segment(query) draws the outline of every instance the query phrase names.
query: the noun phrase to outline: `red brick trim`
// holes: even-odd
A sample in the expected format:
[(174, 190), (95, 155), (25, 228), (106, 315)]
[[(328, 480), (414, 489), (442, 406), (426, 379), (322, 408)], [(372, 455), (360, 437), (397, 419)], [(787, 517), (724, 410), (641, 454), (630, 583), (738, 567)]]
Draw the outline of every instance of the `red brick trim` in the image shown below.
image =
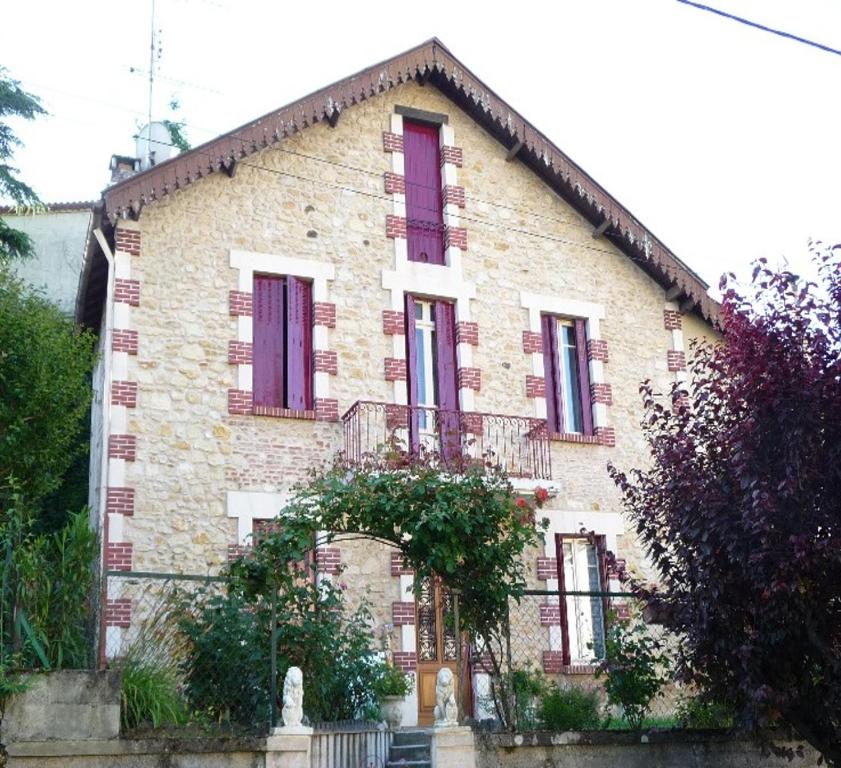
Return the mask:
[(567, 442), (583, 444), (601, 444), (601, 441), (597, 435), (587, 435), (579, 433), (549, 433), (550, 440), (562, 442)]
[(540, 624), (543, 626), (559, 626), (561, 621), (560, 616), (560, 605), (557, 603), (543, 604), (539, 606), (540, 620)]
[(250, 547), (238, 544), (229, 544), (227, 548), (227, 560), (229, 563), (239, 558), (244, 555), (249, 551)]
[(253, 405), (252, 410), (248, 412), (255, 416), (309, 420), (316, 420), (316, 410), (309, 410), (293, 409), (269, 406), (261, 405)]
[(588, 359), (607, 363), (609, 358), (608, 353), (608, 344), (606, 340), (600, 339), (589, 339), (587, 342)]
[(403, 139), (402, 135), (389, 132), (383, 132), (383, 152), (397, 152), (402, 153), (404, 150)]
[(112, 351), (117, 352), (124, 352), (130, 355), (137, 355), (138, 351), (138, 334), (137, 330), (118, 329), (114, 329), (112, 337)]
[(405, 335), (405, 313), (391, 310), (383, 310), (382, 316), (383, 320), (383, 333), (386, 335)]
[(475, 391), (480, 391), (481, 385), (481, 369), (473, 367), (460, 367), (457, 372), (459, 388), (464, 388), (471, 389)]
[(545, 397), (545, 379), (542, 377), (531, 375), (526, 375), (526, 395), (530, 398)]
[(467, 250), (467, 230), (462, 227), (453, 227), (447, 226), (445, 228), (444, 237), (445, 247), (457, 247), (463, 250)]
[(388, 194), (405, 194), (405, 176), (391, 172), (385, 172), (384, 177), (384, 191)]
[(415, 602), (402, 601), (404, 602), (392, 602), (392, 623), (396, 626), (411, 625), (415, 624)]
[(393, 654), (393, 664), (399, 669), (404, 672), (414, 672), (417, 668), (417, 656), (415, 652), (399, 651), (395, 651)]
[(136, 445), (137, 439), (135, 435), (125, 434), (112, 434), (109, 438), (109, 458), (122, 459), (129, 461), (135, 461), (136, 457)]
[(668, 369), (670, 372), (674, 372), (686, 370), (686, 359), (685, 352), (672, 350), (667, 352), (667, 359)]
[(335, 575), (341, 572), (341, 552), (339, 548), (335, 547), (322, 547), (316, 550), (316, 559), (317, 571), (320, 573), (331, 574)]
[(453, 185), (445, 185), (443, 191), (443, 205), (452, 204), (460, 208), (465, 208), (465, 192), (464, 187)]
[(338, 357), (336, 351), (316, 350), (314, 353), (314, 370), (317, 372), (325, 372), (331, 375), (337, 375), (338, 371)]
[(384, 359), (384, 373), (386, 381), (397, 381), (406, 380), (407, 376), (407, 363), (405, 359), (389, 358)]
[(543, 556), (537, 558), (537, 579), (541, 580), (556, 579), (557, 577), (557, 559), (554, 557), (547, 557)]
[(232, 365), (245, 365), (252, 364), (253, 360), (253, 347), (252, 343), (232, 340), (228, 342), (228, 363)]
[(251, 414), (253, 409), (253, 391), (236, 389), (228, 389), (228, 414), (239, 415)]
[(109, 542), (106, 546), (106, 567), (108, 570), (125, 571), (132, 571), (133, 549), (133, 544), (125, 542)]
[(495, 672), (490, 654), (485, 653), (480, 655), (474, 656), (471, 659), (471, 667), (474, 672), (482, 672), (492, 674)]
[(135, 230), (121, 229), (117, 229), (115, 236), (115, 250), (117, 250), (128, 253), (133, 256), (140, 256), (141, 242), (141, 233)]
[(614, 427), (596, 427), (595, 430), (596, 435), (602, 445), (610, 447), (614, 447), (616, 443), (615, 431)]
[(386, 217), (386, 238), (401, 238), (405, 239), (407, 237), (406, 222), (406, 218), (388, 214)]
[(120, 303), (125, 303), (137, 308), (140, 304), (140, 282), (136, 280), (121, 278), (115, 278), (114, 293), (114, 301)]
[(597, 668), (595, 665), (587, 664), (579, 664), (563, 665), (563, 655), (561, 651), (543, 651), (543, 670), (547, 674), (586, 675), (590, 675), (594, 674)]
[(461, 412), (461, 427), (464, 434), (482, 435), (484, 431), (484, 419), (482, 413), (468, 412)]
[(463, 167), (463, 149), (460, 147), (446, 145), (441, 147), (441, 163), (451, 163), (458, 167)]
[(663, 313), (664, 323), (665, 330), (682, 330), (682, 318), (679, 311), (673, 310), (665, 309)]
[(111, 387), (111, 403), (114, 405), (122, 405), (128, 408), (135, 408), (137, 403), (137, 396), (138, 386), (137, 382), (127, 381), (113, 381)]
[(132, 602), (130, 598), (109, 599), (106, 602), (106, 615), (105, 620), (106, 626), (123, 628), (127, 629), (131, 626), (132, 606)]
[(591, 401), (595, 403), (607, 405), (609, 406), (613, 404), (612, 395), (612, 388), (610, 384), (606, 383), (595, 383), (590, 386), (591, 394)]
[(386, 404), (385, 408), (386, 418), (386, 428), (389, 430), (399, 429), (408, 427), (408, 419), (409, 411), (408, 406), (404, 405), (390, 404)]
[(394, 577), (398, 577), (402, 575), (414, 575), (414, 570), (404, 564), (403, 558), (401, 553), (396, 551), (391, 551), (391, 575)]
[(252, 316), (253, 312), (253, 294), (250, 292), (245, 292), (232, 289), (229, 293), (229, 314), (232, 316)]
[(478, 346), (479, 340), (478, 323), (470, 321), (458, 321), (456, 325), (456, 342), (468, 344), (472, 346)]
[(338, 400), (334, 399), (320, 398), (315, 398), (315, 418), (319, 421), (339, 421)]
[(133, 516), (135, 505), (135, 491), (133, 488), (121, 487), (110, 487), (107, 489), (106, 502), (106, 513), (112, 513), (121, 514), (125, 516)]
[(336, 327), (336, 304), (328, 302), (314, 302), (313, 309), (314, 321), (314, 325), (321, 325), (331, 329)]
[(523, 351), (527, 354), (532, 354), (534, 353), (543, 354), (543, 341), (542, 334), (538, 332), (528, 331), (522, 331), (522, 337)]

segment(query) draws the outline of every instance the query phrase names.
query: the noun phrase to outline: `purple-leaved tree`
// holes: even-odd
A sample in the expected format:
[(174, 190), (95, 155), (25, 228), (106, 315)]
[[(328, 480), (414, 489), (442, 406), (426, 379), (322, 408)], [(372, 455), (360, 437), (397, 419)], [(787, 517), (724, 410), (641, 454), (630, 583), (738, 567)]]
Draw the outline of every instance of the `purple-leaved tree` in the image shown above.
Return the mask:
[(841, 257), (841, 245), (826, 248), (817, 244), (813, 251), (820, 276), (816, 285), (758, 262), (749, 289), (735, 289), (733, 276), (722, 278), (722, 344), (696, 348), (689, 382), (661, 398), (647, 382), (641, 389), (645, 407), (644, 427), (652, 459), (648, 468), (626, 472), (610, 467), (638, 536), (660, 576), (657, 587), (634, 583), (634, 588), (669, 628), (681, 636), (678, 675), (698, 686), (706, 698), (731, 704), (741, 724), (756, 730), (775, 723), (788, 724), (832, 765), (841, 766)]

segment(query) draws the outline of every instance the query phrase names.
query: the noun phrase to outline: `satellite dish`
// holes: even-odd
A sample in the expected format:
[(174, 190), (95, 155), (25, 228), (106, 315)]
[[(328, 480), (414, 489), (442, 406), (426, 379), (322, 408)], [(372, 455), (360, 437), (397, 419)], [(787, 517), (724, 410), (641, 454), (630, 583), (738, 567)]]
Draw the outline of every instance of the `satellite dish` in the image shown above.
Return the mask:
[(175, 151), (169, 131), (163, 122), (153, 122), (141, 128), (136, 137), (136, 156), (140, 161), (140, 169), (144, 170), (161, 163), (173, 156)]

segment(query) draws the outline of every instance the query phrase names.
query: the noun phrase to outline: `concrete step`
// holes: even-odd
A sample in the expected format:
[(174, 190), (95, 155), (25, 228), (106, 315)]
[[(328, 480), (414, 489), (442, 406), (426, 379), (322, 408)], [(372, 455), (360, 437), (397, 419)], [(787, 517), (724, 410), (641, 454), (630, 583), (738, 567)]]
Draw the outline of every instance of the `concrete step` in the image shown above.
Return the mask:
[(401, 759), (397, 760), (390, 759), (386, 765), (389, 768), (431, 768), (431, 760), (414, 760), (410, 761)]
[(430, 743), (416, 744), (392, 745), (390, 753), (390, 760), (395, 761), (401, 759), (409, 761), (414, 760), (430, 760)]
[(393, 736), (393, 744), (397, 746), (408, 745), (431, 745), (431, 735), (428, 731), (422, 730), (396, 730)]

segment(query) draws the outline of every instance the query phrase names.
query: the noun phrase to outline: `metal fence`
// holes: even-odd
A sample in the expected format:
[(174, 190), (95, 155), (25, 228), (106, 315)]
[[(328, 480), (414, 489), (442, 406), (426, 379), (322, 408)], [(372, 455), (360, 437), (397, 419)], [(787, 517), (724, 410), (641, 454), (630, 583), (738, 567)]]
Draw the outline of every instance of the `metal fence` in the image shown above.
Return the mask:
[(388, 762), (393, 733), (377, 723), (366, 721), (342, 721), (333, 723), (315, 723), (311, 749), (311, 768), (383, 768)]

